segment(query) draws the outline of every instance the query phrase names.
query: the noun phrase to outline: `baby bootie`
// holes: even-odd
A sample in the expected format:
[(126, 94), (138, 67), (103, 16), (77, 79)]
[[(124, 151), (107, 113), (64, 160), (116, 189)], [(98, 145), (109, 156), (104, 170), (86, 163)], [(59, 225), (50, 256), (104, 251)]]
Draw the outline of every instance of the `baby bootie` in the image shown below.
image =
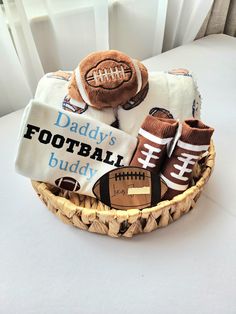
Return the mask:
[(161, 178), (168, 188), (167, 192), (164, 195), (163, 199), (170, 200), (175, 196), (183, 192), (188, 188), (192, 173), (193, 168), (195, 164), (198, 160), (201, 155), (208, 150), (210, 142), (211, 137), (214, 131), (214, 129), (202, 123), (201, 121), (193, 119), (189, 119), (184, 121), (182, 125), (182, 132), (180, 137), (173, 151), (171, 156), (167, 159), (161, 171)]
[(158, 173), (165, 158), (166, 157), (167, 147), (172, 140), (176, 132), (178, 125), (178, 121), (171, 119), (167, 119), (159, 118), (149, 115), (148, 115), (144, 121), (139, 131), (138, 138), (139, 143), (130, 165), (134, 166), (138, 166)]

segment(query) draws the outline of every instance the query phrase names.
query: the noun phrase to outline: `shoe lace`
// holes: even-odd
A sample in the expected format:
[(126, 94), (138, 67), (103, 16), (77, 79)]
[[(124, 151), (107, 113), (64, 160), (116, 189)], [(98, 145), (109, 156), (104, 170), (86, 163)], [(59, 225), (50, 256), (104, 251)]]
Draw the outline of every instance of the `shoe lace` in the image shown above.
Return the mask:
[(145, 143), (143, 147), (147, 149), (147, 151), (141, 150), (141, 154), (145, 156), (145, 158), (138, 158), (138, 161), (141, 165), (142, 163), (142, 168), (146, 168), (148, 167), (153, 168), (157, 165), (149, 161), (152, 159), (156, 159), (155, 160), (159, 159), (159, 156), (156, 154), (160, 153), (161, 149), (156, 147), (154, 147), (149, 144)]
[(188, 169), (188, 165), (194, 165), (199, 156), (194, 155), (186, 153), (181, 153), (181, 156), (176, 158), (184, 164), (182, 166), (177, 164), (175, 164), (173, 165), (175, 169), (179, 170), (179, 173), (172, 172), (169, 174), (173, 177), (182, 181), (187, 181), (189, 178), (183, 175), (186, 173), (191, 173), (192, 171), (192, 167)]

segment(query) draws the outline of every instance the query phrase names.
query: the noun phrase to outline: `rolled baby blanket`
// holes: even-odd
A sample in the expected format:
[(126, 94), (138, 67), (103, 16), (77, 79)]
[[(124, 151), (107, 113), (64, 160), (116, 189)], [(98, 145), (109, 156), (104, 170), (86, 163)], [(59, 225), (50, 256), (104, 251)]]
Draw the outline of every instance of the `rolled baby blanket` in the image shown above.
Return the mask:
[(175, 70), (168, 73), (164, 72), (149, 72), (149, 80), (146, 92), (142, 91), (124, 105), (118, 107), (118, 117), (120, 129), (131, 135), (136, 136), (138, 135), (139, 128), (148, 114), (163, 118), (173, 118), (182, 121), (188, 118), (200, 118), (201, 99), (195, 82), (191, 74), (186, 70), (179, 71)]
[(93, 187), (97, 180), (106, 173), (116, 168), (129, 165), (131, 159), (137, 144), (137, 139), (129, 135), (124, 132), (84, 115), (76, 115), (62, 109), (57, 109), (35, 101), (31, 101), (25, 110), (20, 131), (17, 155), (15, 164), (17, 172), (34, 180), (46, 182), (50, 183), (64, 189), (80, 193), (85, 195), (94, 196)]

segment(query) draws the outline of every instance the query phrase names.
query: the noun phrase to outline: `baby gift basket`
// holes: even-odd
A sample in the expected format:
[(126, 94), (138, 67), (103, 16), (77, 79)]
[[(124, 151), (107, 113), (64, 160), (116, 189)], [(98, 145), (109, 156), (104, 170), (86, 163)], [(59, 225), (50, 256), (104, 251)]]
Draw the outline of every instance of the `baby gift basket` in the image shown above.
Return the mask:
[(32, 181), (32, 184), (40, 199), (45, 203), (49, 210), (59, 217), (63, 222), (87, 231), (101, 234), (105, 234), (112, 237), (131, 237), (137, 234), (150, 232), (158, 228), (164, 227), (180, 218), (184, 214), (188, 213), (194, 206), (211, 174), (215, 163), (215, 149), (212, 141), (207, 156), (199, 160), (194, 170), (192, 184), (185, 192), (177, 196), (170, 201), (166, 200), (159, 203), (154, 207), (141, 210), (133, 208), (126, 210), (118, 210), (110, 208), (94, 198), (66, 191), (42, 182)]
[(74, 71), (59, 71), (46, 74), (39, 82), (34, 99), (30, 101), (24, 112), (19, 138), (19, 143), (15, 166), (19, 173), (30, 178), (34, 189), (47, 207), (65, 223), (93, 233), (105, 234), (112, 237), (129, 237), (141, 233), (146, 233), (165, 226), (178, 219), (193, 208), (212, 172), (215, 161), (215, 150), (211, 137), (215, 129), (204, 124), (200, 119), (201, 98), (191, 73), (184, 69), (177, 69), (167, 72), (149, 72), (142, 63), (118, 51), (111, 50), (92, 53), (82, 60)]

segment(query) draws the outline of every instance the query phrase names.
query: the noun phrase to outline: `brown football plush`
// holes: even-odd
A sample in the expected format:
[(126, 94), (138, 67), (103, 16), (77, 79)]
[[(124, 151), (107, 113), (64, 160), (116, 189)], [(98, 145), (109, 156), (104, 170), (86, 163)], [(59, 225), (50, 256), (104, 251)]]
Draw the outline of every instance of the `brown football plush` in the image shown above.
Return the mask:
[(144, 65), (140, 62), (131, 58), (123, 53), (115, 50), (109, 50), (107, 51), (95, 52), (83, 59), (73, 73), (68, 89), (69, 89), (69, 96), (80, 102), (84, 102), (99, 109), (107, 107), (116, 107), (124, 104), (142, 90), (147, 85), (148, 77), (148, 72)]

